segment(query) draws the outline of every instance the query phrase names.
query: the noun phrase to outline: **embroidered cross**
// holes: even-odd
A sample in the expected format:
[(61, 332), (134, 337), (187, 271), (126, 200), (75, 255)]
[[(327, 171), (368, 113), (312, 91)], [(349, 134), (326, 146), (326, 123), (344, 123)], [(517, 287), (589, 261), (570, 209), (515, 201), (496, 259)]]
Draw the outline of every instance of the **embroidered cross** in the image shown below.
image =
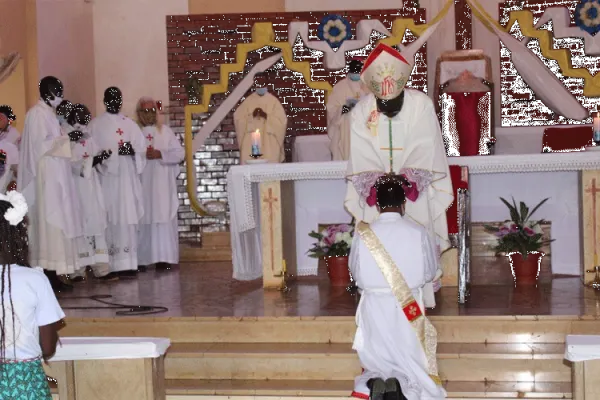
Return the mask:
[(83, 158), (86, 159), (90, 156), (89, 155), (87, 152), (83, 154)]
[(153, 136), (150, 134), (149, 133), (146, 137), (148, 141), (152, 141), (153, 140)]
[(80, 142), (82, 146), (85, 146), (86, 145), (86, 141), (85, 140), (81, 140)]
[(118, 142), (119, 146), (123, 146), (124, 145), (124, 141), (122, 140), (121, 140)]
[(124, 132), (119, 128), (118, 128), (116, 132), (118, 134), (121, 136)]
[(274, 211), (275, 213), (274, 207), (274, 203), (278, 203), (279, 199), (273, 196), (273, 189), (269, 187), (268, 192), (268, 196), (266, 196), (262, 199), (263, 203), (267, 204), (269, 208), (269, 235), (271, 254), (270, 253), (271, 269), (273, 270), (275, 265), (274, 264), (275, 259), (274, 250)]
[(415, 306), (411, 306), (409, 309), (409, 314), (412, 316), (416, 316), (418, 311), (416, 307)]

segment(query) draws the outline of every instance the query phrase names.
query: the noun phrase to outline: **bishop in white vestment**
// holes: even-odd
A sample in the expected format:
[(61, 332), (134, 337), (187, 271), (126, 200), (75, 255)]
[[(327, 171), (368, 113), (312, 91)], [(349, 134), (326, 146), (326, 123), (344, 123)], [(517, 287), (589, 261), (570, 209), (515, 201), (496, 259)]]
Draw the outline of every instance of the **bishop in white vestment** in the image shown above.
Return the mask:
[(81, 138), (76, 141), (71, 141), (72, 156), (71, 161), (73, 174), (82, 208), (84, 227), (84, 236), (77, 238), (77, 246), (80, 269), (76, 275), (82, 278), (85, 272), (85, 267), (90, 266), (96, 278), (102, 278), (109, 274), (109, 265), (108, 248), (106, 240), (107, 215), (98, 171), (104, 168), (103, 163), (107, 155), (96, 145), (95, 140), (91, 137), (87, 126), (91, 118), (91, 114), (87, 107), (81, 104), (75, 104), (62, 127), (66, 135), (75, 131), (81, 132)]
[(107, 107), (107, 111), (93, 120), (89, 126), (91, 136), (100, 149), (112, 152), (112, 156), (103, 163), (103, 167), (100, 171), (100, 182), (104, 198), (104, 204), (106, 209), (108, 226), (106, 236), (108, 246), (111, 272), (121, 275), (133, 275), (138, 270), (138, 225), (144, 213), (143, 198), (140, 176), (146, 164), (146, 149), (144, 137), (138, 125), (132, 120), (119, 113), (122, 106), (122, 96), (119, 88), (111, 87), (105, 91), (104, 102)]
[(369, 92), (360, 78), (360, 74), (362, 67), (362, 63), (358, 60), (351, 60), (349, 67), (349, 73), (347, 77), (339, 81), (335, 84), (331, 93), (329, 94), (326, 106), (327, 112), (327, 131), (330, 141), (330, 150), (334, 161), (348, 160), (350, 153), (350, 112), (360, 99)]
[(260, 130), (260, 151), (265, 159), (272, 163), (280, 163), (285, 160), (284, 145), (287, 126), (287, 119), (285, 110), (277, 98), (272, 94), (268, 92), (266, 88), (258, 88), (256, 92), (247, 97), (237, 109), (234, 114), (234, 122), (240, 154), (240, 164), (244, 164), (251, 158), (252, 146), (252, 137), (251, 133)]
[[(435, 356), (437, 339), (435, 329), (426, 318), (423, 291), (426, 283), (434, 280), (438, 268), (437, 255), (426, 230), (403, 216), (405, 196), (398, 176), (390, 177), (385, 175), (376, 182), (377, 208), (382, 212), (371, 224), (359, 223), (355, 232), (349, 261), (352, 274), (361, 293), (361, 297), (356, 314), (357, 329), (353, 346), (359, 357), (364, 372), (355, 379), (354, 397), (368, 399), (370, 393), (367, 383), (370, 379), (397, 379), (404, 395), (409, 400), (433, 400), (444, 399), (446, 395), (438, 376)], [(420, 339), (422, 333), (427, 337), (427, 341)]]
[(176, 179), (180, 172), (180, 164), (186, 156), (179, 140), (168, 126), (161, 123), (158, 119), (158, 112), (156, 102), (150, 98), (143, 98), (137, 103), (138, 123), (142, 126), (142, 132), (145, 138), (147, 163), (141, 177), (144, 207), (144, 214), (140, 222), (139, 233), (138, 259), (140, 266), (156, 265), (157, 269), (169, 269), (170, 265), (179, 264), (178, 215), (179, 200), (177, 193), (177, 183)]
[(370, 189), (361, 175), (371, 172), (391, 172), (404, 174), (414, 185), (416, 199), (410, 196), (406, 206), (406, 217), (426, 228), (441, 253), (449, 247), (446, 212), (453, 200), (452, 187), (442, 134), (433, 103), (428, 96), (420, 91), (403, 89), (413, 68), (395, 49), (380, 43), (369, 56), (360, 77), (372, 93), (362, 99), (351, 112), (351, 145), (348, 175), (354, 184), (348, 184), (345, 207), (358, 221), (372, 222), (378, 215), (377, 209), (366, 202)]
[[(61, 128), (55, 114), (55, 108), (62, 100), (62, 85), (59, 80), (53, 77), (45, 77), (40, 83), (40, 101), (27, 112), (22, 139), (17, 186), (26, 198), (29, 209), (29, 237), (30, 261), (32, 265), (40, 266), (46, 270), (55, 272), (59, 275), (71, 274), (78, 269), (76, 239), (83, 234), (80, 204), (71, 169), (71, 150), (69, 137), (61, 135)], [(60, 283), (55, 279), (55, 275), (49, 275), (54, 288), (59, 290)]]

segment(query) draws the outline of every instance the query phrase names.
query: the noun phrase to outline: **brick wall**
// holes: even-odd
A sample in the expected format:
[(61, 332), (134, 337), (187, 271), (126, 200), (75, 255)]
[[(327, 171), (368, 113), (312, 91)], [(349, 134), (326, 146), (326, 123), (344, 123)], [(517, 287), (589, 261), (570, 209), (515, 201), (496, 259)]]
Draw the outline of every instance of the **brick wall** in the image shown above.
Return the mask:
[[(252, 25), (257, 22), (273, 22), (277, 41), (287, 41), (287, 24), (293, 20), (308, 21), (310, 39), (317, 40), (317, 28), (322, 18), (329, 13), (342, 15), (351, 23), (354, 35), (357, 22), (363, 19), (379, 19), (390, 31), (392, 20), (401, 17), (412, 17), (418, 24), (425, 21), (425, 9), (405, 8), (398, 10), (342, 11), (302, 13), (203, 15), (167, 17), (168, 57), (169, 65), (170, 104), (169, 117), (170, 125), (177, 134), (183, 135), (184, 119), (183, 108), (188, 102), (193, 104), (202, 101), (186, 90), (194, 80), (201, 84), (216, 83), (219, 78), (219, 64), (235, 62), (235, 47), (237, 43), (250, 42)], [(286, 141), (286, 155), (289, 159), (294, 136), (324, 133), (326, 128), (326, 116), (323, 93), (309, 88), (300, 74), (288, 71), (281, 61), (255, 79), (257, 86), (266, 86), (279, 98), (287, 112), (288, 120), (288, 137)], [(227, 201), (226, 175), (230, 166), (238, 163), (239, 156), (233, 122), (233, 110), (207, 140), (205, 145), (195, 156), (199, 198), (204, 201), (211, 200)], [(202, 231), (226, 230), (227, 218), (200, 218), (189, 208), (189, 200), (184, 186), (187, 179), (184, 168), (179, 178), (180, 206), (180, 238), (185, 241), (200, 241)], [(311, 61), (313, 80), (326, 80), (333, 84), (346, 75), (345, 70), (331, 72), (324, 69), (321, 55), (307, 49), (298, 41), (294, 47), (294, 56), (297, 61)], [(426, 91), (427, 78), (426, 53), (424, 46), (416, 56), (415, 69), (408, 86)], [(251, 67), (260, 59), (270, 56), (275, 49), (265, 48), (249, 54), (245, 72), (230, 75), (229, 90), (233, 89)], [(208, 114), (194, 115), (194, 134), (230, 92), (212, 97)], [(362, 50), (350, 53), (348, 57), (355, 55), (367, 55), (373, 45), (380, 37), (373, 33), (371, 44)], [(415, 39), (408, 33), (405, 37), (405, 44)]]
[[(570, 124), (577, 124), (582, 122), (570, 120), (555, 114), (538, 100), (533, 92), (518, 74), (511, 60), (510, 51), (501, 43), (501, 76), (500, 80), (502, 99), (502, 126), (524, 126)], [(499, 4), (500, 23), (505, 26), (508, 21), (510, 11), (523, 9), (532, 11), (534, 15), (534, 24), (536, 24), (546, 8), (554, 6), (566, 6), (571, 10), (571, 18), (579, 1), (551, 0), (511, 0)], [(528, 45), (540, 58), (549, 69), (564, 82), (569, 91), (574, 94), (584, 107), (594, 111), (600, 103), (600, 98), (589, 98), (582, 95), (583, 89), (583, 79), (563, 78), (556, 62), (545, 59), (540, 53), (538, 40), (531, 40)], [(585, 57), (583, 38), (567, 38), (565, 39), (554, 39), (554, 48), (564, 48), (572, 51), (572, 65), (579, 67), (587, 67), (593, 75), (600, 71), (600, 57)], [(519, 38), (523, 37), (516, 23), (510, 32)], [(552, 21), (542, 28), (552, 29)], [(570, 23), (574, 25), (573, 18)], [(591, 119), (585, 122), (590, 123)]]

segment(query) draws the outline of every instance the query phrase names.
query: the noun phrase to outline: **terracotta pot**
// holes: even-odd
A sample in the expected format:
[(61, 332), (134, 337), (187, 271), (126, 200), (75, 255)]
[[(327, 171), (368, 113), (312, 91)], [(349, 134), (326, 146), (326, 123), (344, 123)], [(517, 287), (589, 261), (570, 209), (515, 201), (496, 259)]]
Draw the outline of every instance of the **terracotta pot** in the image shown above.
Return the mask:
[(347, 255), (342, 257), (326, 257), (325, 260), (331, 285), (334, 286), (342, 286), (347, 287), (351, 282)]
[(528, 253), (526, 260), (521, 253), (516, 253), (516, 252), (508, 255), (511, 268), (516, 285), (536, 285), (539, 275), (541, 260), (544, 255), (543, 253), (539, 252)]

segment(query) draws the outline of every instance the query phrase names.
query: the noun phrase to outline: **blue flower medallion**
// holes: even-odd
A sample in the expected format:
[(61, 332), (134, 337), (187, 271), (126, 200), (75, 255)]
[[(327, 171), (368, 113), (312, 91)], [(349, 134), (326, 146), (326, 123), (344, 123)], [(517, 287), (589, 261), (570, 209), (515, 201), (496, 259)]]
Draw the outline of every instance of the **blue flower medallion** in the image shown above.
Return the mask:
[(345, 19), (338, 15), (330, 14), (323, 18), (318, 28), (318, 37), (319, 39), (327, 42), (332, 49), (336, 49), (340, 47), (344, 41), (351, 38), (351, 24)]
[(575, 23), (579, 28), (593, 36), (600, 32), (600, 0), (581, 0), (576, 7), (574, 15)]

